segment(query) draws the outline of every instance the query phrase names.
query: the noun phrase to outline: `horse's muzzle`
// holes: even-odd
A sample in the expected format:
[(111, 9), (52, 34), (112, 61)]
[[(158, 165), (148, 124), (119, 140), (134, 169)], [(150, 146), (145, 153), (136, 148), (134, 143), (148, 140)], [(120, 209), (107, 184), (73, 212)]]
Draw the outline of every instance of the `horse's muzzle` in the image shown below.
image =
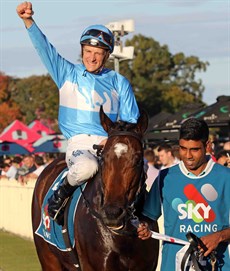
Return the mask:
[(127, 213), (126, 213), (125, 209), (122, 208), (117, 206), (111, 205), (107, 205), (103, 207), (102, 212), (102, 219), (105, 225), (109, 228), (116, 230), (122, 229), (125, 225), (125, 218)]

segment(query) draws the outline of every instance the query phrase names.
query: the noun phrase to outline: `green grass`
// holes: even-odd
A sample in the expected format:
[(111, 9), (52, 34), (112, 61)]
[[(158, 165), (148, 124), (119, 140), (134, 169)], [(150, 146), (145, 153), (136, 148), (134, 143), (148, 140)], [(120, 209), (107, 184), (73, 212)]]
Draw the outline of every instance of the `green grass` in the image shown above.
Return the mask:
[(32, 241), (25, 239), (19, 237), (10, 233), (4, 231), (0, 231), (0, 271), (41, 271), (41, 269), (37, 256), (34, 244)]

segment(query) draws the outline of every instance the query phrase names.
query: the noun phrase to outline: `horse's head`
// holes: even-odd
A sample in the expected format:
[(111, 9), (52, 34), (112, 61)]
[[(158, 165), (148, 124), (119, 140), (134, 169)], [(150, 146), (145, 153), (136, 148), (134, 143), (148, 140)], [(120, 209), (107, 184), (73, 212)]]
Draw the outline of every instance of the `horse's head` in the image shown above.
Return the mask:
[(103, 194), (103, 205), (101, 211), (103, 222), (109, 227), (113, 229), (119, 229), (123, 227), (129, 215), (130, 207), (134, 202), (141, 185), (143, 176), (143, 156), (142, 137), (148, 126), (148, 118), (146, 113), (142, 112), (136, 124), (121, 122), (112, 122), (106, 115), (101, 106), (100, 115), (101, 123), (104, 129), (108, 134), (108, 139), (103, 151), (102, 158), (102, 172)]

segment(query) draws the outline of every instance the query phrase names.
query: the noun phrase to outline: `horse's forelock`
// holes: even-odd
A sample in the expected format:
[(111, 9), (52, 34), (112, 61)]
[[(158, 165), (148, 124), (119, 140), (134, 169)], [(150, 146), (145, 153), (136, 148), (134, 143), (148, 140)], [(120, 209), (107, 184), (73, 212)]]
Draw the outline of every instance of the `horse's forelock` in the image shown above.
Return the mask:
[(113, 130), (124, 131), (131, 131), (135, 129), (136, 125), (137, 124), (121, 121), (117, 121), (119, 122), (115, 122), (114, 125)]

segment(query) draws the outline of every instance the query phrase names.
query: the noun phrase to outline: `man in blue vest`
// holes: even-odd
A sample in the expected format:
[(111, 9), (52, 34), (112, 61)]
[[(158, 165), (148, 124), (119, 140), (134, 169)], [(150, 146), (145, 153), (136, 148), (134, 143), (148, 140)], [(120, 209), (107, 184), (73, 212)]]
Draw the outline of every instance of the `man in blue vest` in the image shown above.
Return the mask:
[[(205, 247), (200, 247), (200, 252), (205, 256), (201, 259), (200, 264), (204, 270), (209, 271), (213, 270), (206, 257), (214, 250), (216, 250), (217, 263), (215, 265), (216, 270), (226, 271), (230, 270), (229, 244), (230, 236), (230, 230), (229, 226), (230, 216), (230, 169), (214, 162), (211, 157), (206, 155), (209, 144), (209, 130), (207, 124), (203, 121), (192, 118), (187, 120), (181, 125), (179, 141), (179, 150), (181, 161), (179, 164), (160, 171), (158, 178), (154, 183), (147, 197), (144, 208), (143, 214), (153, 220), (157, 220), (161, 215), (161, 207), (163, 207), (164, 223), (165, 234), (177, 238), (186, 240), (186, 233), (191, 232), (200, 237)], [(177, 244), (164, 241), (162, 253), (162, 258), (161, 271), (180, 271), (181, 255), (184, 255), (184, 246)], [(151, 234), (146, 223), (142, 223), (138, 229), (139, 238), (144, 240), (150, 238)], [(189, 270), (195, 270), (191, 266)]]

